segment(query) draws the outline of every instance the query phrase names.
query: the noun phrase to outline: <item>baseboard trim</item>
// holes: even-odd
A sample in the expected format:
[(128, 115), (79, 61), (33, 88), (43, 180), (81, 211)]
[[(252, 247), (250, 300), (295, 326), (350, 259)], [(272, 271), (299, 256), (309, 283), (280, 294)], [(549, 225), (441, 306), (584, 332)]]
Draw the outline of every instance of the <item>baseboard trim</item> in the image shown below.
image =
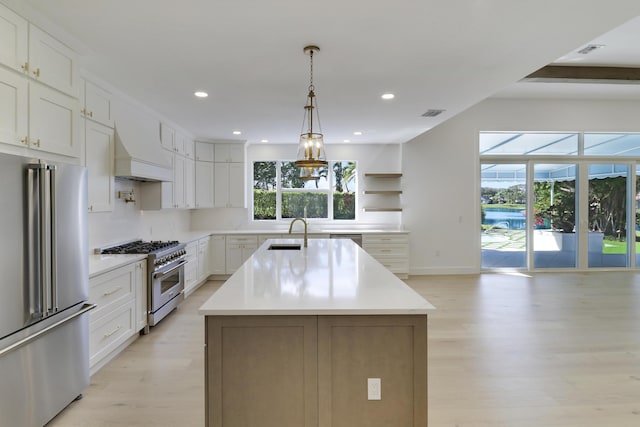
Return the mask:
[(409, 272), (410, 276), (417, 275), (466, 275), (479, 274), (481, 269), (473, 267), (466, 266), (464, 267), (425, 267), (411, 268)]

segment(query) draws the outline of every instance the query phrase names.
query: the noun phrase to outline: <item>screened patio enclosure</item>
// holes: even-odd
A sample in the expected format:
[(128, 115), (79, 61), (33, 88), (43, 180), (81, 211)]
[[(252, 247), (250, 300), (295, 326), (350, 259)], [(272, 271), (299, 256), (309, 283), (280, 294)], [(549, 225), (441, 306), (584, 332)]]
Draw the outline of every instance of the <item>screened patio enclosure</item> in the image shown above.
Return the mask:
[(640, 251), (637, 245), (636, 229), (640, 229), (637, 218), (639, 189), (637, 176), (640, 157), (640, 134), (489, 133), (480, 133), (481, 207), (481, 250), (482, 268), (555, 269), (614, 268), (634, 268), (640, 265)]

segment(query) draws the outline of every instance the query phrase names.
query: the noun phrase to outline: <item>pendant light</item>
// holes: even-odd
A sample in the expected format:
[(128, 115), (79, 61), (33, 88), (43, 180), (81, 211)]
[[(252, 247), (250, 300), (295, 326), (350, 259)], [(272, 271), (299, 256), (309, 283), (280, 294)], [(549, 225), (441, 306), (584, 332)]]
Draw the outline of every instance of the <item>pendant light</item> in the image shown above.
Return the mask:
[(309, 181), (313, 180), (316, 181), (320, 179), (319, 169), (317, 168), (301, 167), (300, 169), (299, 178), (305, 181)]
[[(308, 89), (307, 102), (304, 108), (305, 111), (295, 164), (299, 168), (307, 168), (305, 175), (312, 176), (312, 169), (322, 167), (328, 165), (325, 154), (323, 136), (321, 132), (317, 103), (315, 99), (315, 88), (313, 84), (313, 58), (315, 53), (319, 52), (320, 48), (314, 45), (310, 45), (303, 48), (304, 53), (310, 55), (310, 83)], [(318, 131), (314, 131), (314, 118)]]

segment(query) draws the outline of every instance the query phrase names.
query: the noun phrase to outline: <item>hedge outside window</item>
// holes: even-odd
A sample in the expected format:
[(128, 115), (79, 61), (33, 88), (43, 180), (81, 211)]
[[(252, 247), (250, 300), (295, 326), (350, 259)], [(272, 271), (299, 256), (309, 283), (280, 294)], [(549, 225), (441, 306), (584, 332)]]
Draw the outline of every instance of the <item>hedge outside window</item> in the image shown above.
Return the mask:
[(300, 178), (300, 170), (290, 161), (255, 161), (253, 165), (253, 220), (270, 220), (289, 219), (303, 216), (306, 207), (306, 218), (346, 220), (355, 220), (356, 164), (352, 161), (331, 161), (328, 167), (322, 168), (318, 171), (318, 179), (306, 180)]

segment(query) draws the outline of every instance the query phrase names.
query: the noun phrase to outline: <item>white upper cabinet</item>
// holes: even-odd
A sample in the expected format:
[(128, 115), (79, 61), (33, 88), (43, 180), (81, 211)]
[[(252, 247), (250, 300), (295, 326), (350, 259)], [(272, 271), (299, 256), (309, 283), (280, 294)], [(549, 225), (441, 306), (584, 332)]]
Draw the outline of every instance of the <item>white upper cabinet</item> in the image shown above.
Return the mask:
[(28, 144), (28, 85), (27, 80), (15, 73), (0, 67), (0, 143), (16, 145), (26, 147)]
[(85, 162), (88, 173), (88, 208), (89, 212), (112, 211), (115, 193), (114, 186), (114, 130), (101, 124), (86, 120), (85, 123)]
[(244, 163), (215, 163), (214, 172), (214, 207), (242, 208), (245, 207), (244, 199)]
[(195, 198), (195, 162), (193, 159), (185, 158), (184, 179), (184, 190), (185, 208), (192, 209), (196, 207)]
[(76, 100), (42, 85), (32, 84), (29, 91), (29, 132), (30, 148), (71, 157), (80, 157), (81, 151), (79, 137), (79, 117), (77, 113), (77, 100)]
[(78, 63), (77, 54), (71, 49), (34, 25), (29, 24), (29, 53), (28, 70), (26, 70), (31, 77), (42, 83), (52, 87), (62, 92), (74, 97), (78, 97), (78, 86), (79, 82), (78, 73)]
[(195, 161), (195, 208), (210, 208), (214, 207), (214, 199), (213, 201), (214, 193), (214, 163), (203, 161)]
[(102, 124), (109, 127), (114, 127), (114, 122), (112, 112), (112, 93), (89, 81), (84, 81), (83, 92), (81, 99), (83, 106), (80, 113), (86, 118)]
[(0, 5), (0, 62), (8, 67), (21, 72), (26, 69), (28, 62), (28, 22), (23, 18), (1, 4)]
[(215, 148), (214, 161), (217, 163), (240, 163), (244, 161), (244, 144), (236, 144), (230, 143), (228, 144), (215, 144)]
[(161, 122), (160, 127), (161, 144), (164, 149), (169, 150), (175, 152), (174, 140), (175, 138), (175, 130)]
[(195, 160), (199, 161), (208, 162), (214, 162), (214, 145), (210, 143), (195, 141)]
[(185, 137), (184, 142), (184, 155), (186, 158), (195, 160), (195, 146), (194, 141)]

